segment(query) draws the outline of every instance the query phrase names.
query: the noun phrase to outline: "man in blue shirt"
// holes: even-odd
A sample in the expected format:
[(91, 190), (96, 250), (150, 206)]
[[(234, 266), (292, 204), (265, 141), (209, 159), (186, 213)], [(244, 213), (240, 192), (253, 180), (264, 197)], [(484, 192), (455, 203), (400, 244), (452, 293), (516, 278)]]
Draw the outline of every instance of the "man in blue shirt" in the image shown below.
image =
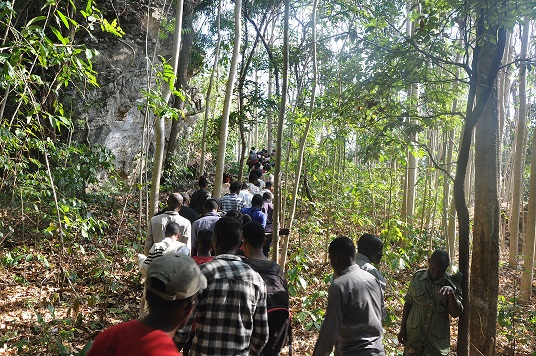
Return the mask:
[(249, 215), (253, 221), (259, 222), (264, 228), (266, 228), (267, 220), (267, 215), (261, 210), (263, 205), (263, 197), (259, 194), (255, 194), (252, 199), (252, 208), (244, 208), (240, 210), (241, 213)]

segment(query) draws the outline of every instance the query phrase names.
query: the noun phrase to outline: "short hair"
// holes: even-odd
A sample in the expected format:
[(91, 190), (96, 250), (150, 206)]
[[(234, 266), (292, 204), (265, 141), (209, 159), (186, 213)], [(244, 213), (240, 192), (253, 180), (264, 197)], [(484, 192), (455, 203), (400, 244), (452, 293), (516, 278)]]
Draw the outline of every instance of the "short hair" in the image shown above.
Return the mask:
[(169, 208), (176, 208), (182, 205), (183, 203), (183, 196), (179, 193), (171, 193), (168, 197), (167, 203)]
[(357, 244), (358, 250), (361, 253), (374, 250), (380, 247), (383, 243), (380, 238), (374, 235), (368, 233), (364, 233), (359, 239)]
[(253, 183), (257, 181), (258, 181), (259, 178), (257, 174), (253, 171), (249, 174), (248, 179), (248, 181), (251, 183)]
[(170, 237), (176, 235), (180, 235), (180, 226), (175, 222), (170, 222), (166, 225), (165, 230), (165, 237)]
[(230, 183), (230, 189), (229, 187), (230, 192), (239, 192), (241, 188), (242, 185), (241, 184), (239, 181), (234, 181)]
[(208, 181), (206, 177), (205, 176), (201, 176), (198, 183), (201, 188), (205, 188), (208, 187)]
[(257, 161), (257, 163), (256, 161), (254, 165), (255, 167), (256, 168), (260, 168), (261, 167), (261, 163)]
[(242, 214), (242, 225), (246, 225), (245, 224), (252, 221), (252, 219), (250, 215), (246, 214)]
[(329, 253), (331, 254), (335, 253), (341, 256), (355, 258), (356, 253), (354, 244), (352, 240), (345, 236), (340, 236), (331, 241), (329, 248)]
[(269, 200), (273, 198), (273, 196), (271, 192), (264, 192), (262, 198), (263, 196), (263, 200)]
[(271, 187), (272, 187), (272, 182), (268, 181), (266, 182), (265, 183), (265, 188), (268, 189)]
[(218, 203), (216, 199), (208, 199), (204, 201), (203, 208), (207, 211), (211, 211), (218, 210)]
[(220, 251), (227, 252), (231, 251), (231, 250), (240, 246), (242, 235), (242, 226), (240, 222), (236, 219), (231, 217), (225, 217), (221, 218), (215, 223), (214, 228), (214, 236)]
[(231, 175), (227, 173), (223, 173), (223, 182), (226, 183), (230, 182), (231, 180)]
[(255, 194), (252, 198), (251, 204), (255, 207), (256, 206), (262, 206), (263, 202), (263, 196), (259, 194)]
[(271, 169), (271, 165), (270, 163), (266, 163), (263, 168), (264, 168), (265, 171), (269, 171)]
[(262, 225), (258, 222), (251, 221), (243, 225), (243, 236), (244, 240), (248, 242), (253, 248), (258, 249), (262, 248), (264, 244), (265, 240), (265, 231)]
[(231, 209), (224, 215), (227, 217), (234, 218), (240, 222), (240, 224), (242, 224), (243, 218), (243, 214), (239, 211), (235, 209)]
[(197, 242), (203, 251), (204, 250), (209, 250), (212, 248), (213, 240), (213, 231), (209, 229), (201, 229), (197, 234)]
[(446, 268), (448, 267), (450, 263), (450, 259), (449, 255), (446, 251), (438, 249), (433, 252), (430, 258), (430, 262), (435, 263), (442, 267), (442, 268)]

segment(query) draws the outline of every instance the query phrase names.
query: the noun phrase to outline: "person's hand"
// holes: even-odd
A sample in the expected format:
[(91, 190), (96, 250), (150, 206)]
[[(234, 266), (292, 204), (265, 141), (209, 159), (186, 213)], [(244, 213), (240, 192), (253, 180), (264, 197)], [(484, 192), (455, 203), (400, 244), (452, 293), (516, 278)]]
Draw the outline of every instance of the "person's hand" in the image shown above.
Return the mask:
[(404, 326), (402, 326), (399, 333), (398, 334), (398, 340), (400, 344), (405, 344), (405, 343), (407, 340), (407, 336), (406, 327)]
[(445, 295), (449, 295), (450, 294), (454, 295), (455, 293), (454, 289), (450, 286), (444, 286), (439, 290), (439, 294)]

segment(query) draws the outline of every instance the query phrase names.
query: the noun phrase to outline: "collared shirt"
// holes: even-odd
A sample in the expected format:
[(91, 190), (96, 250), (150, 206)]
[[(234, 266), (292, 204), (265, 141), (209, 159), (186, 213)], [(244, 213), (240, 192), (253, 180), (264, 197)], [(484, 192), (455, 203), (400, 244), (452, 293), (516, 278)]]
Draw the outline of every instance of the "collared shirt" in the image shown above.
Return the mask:
[(451, 276), (447, 273), (436, 281), (432, 281), (427, 268), (416, 272), (413, 277), (404, 300), (412, 305), (406, 324), (407, 338), (406, 348), (410, 348), (414, 345), (420, 347), (424, 346), (429, 353), (441, 355), (448, 355), (450, 348), (450, 322), (448, 310), (448, 296), (438, 293), (443, 286), (451, 286), (455, 291), (455, 298), (460, 310), (463, 310), (462, 301), (462, 292), (460, 287)]
[(182, 242), (191, 250), (191, 224), (189, 220), (183, 217), (176, 211), (167, 211), (163, 213), (152, 217), (148, 224), (147, 237), (144, 248), (144, 253), (148, 255), (151, 247), (156, 243), (162, 241), (165, 237), (165, 227), (170, 222), (174, 222), (178, 224), (180, 228), (180, 234), (179, 241)]
[(230, 193), (230, 194), (225, 195), (220, 198), (219, 202), (221, 210), (226, 213), (230, 210), (236, 210), (240, 211), (240, 210), (244, 205), (244, 201), (238, 194), (234, 193)]
[(266, 228), (267, 220), (267, 215), (263, 212), (262, 212), (260, 208), (256, 207), (252, 207), (250, 208), (244, 208), (240, 210), (241, 213), (249, 215), (252, 219), (252, 221), (258, 222), (264, 227), (262, 228)]
[(314, 351), (312, 356), (329, 356), (335, 344), (337, 349), (335, 354), (343, 356), (380, 355), (385, 355), (382, 339), (383, 330), (381, 324), (381, 289), (377, 280), (369, 273), (362, 270), (355, 264), (345, 269), (332, 283), (329, 289), (328, 304), (325, 316)]
[(214, 230), (214, 226), (216, 222), (220, 219), (220, 215), (214, 212), (210, 212), (205, 214), (205, 216), (195, 221), (192, 225), (192, 240), (191, 244), (195, 247), (197, 242), (197, 236), (200, 231), (204, 229), (208, 229), (212, 231)]
[(247, 208), (251, 207), (251, 205), (253, 194), (250, 193), (249, 190), (245, 189), (246, 190), (242, 190), (239, 192), (239, 196), (244, 202), (244, 207)]
[(235, 355), (241, 356), (252, 355), (259, 355), (268, 339), (268, 324), (266, 302), (267, 293), (265, 284), (261, 276), (250, 267), (241, 261), (240, 257), (233, 255), (224, 254), (216, 256), (214, 260), (198, 266), (207, 279), (208, 287), (199, 294), (199, 304), (195, 315), (196, 327), (196, 334), (193, 340), (189, 355), (206, 355), (210, 356)]
[(356, 264), (362, 269), (370, 273), (377, 279), (380, 284), (382, 292), (382, 320), (384, 320), (386, 316), (386, 310), (385, 306), (384, 299), (386, 288), (386, 281), (382, 274), (372, 265), (370, 259), (366, 256), (360, 253), (357, 253), (356, 258)]
[(175, 241), (168, 237), (166, 237), (160, 242), (154, 244), (151, 248), (148, 254), (141, 267), (141, 271), (145, 276), (149, 266), (154, 259), (168, 253), (178, 253), (190, 256), (190, 251), (187, 246), (183, 243), (179, 241)]

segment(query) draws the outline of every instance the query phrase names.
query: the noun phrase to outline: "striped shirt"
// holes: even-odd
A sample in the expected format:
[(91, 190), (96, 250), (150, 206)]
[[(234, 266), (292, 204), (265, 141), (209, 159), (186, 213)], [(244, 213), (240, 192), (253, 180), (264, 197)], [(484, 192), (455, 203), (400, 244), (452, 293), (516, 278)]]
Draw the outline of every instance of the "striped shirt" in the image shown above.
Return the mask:
[(244, 200), (239, 196), (235, 193), (230, 193), (232, 194), (225, 195), (221, 197), (219, 201), (220, 207), (223, 212), (227, 212), (230, 210), (236, 210), (240, 211), (241, 208), (244, 207)]
[(195, 317), (196, 323), (196, 334), (193, 340), (190, 356), (202, 355), (213, 356), (232, 355), (243, 356), (260, 354), (268, 339), (268, 324), (266, 302), (267, 295), (265, 283), (259, 274), (249, 266), (242, 262), (240, 257), (233, 255), (223, 254), (215, 257), (215, 259), (199, 266), (202, 272), (207, 279), (208, 287), (199, 294), (199, 303)]
[(145, 276), (149, 266), (154, 259), (168, 253), (179, 253), (184, 254), (189, 256), (190, 252), (189, 248), (183, 243), (179, 241), (175, 241), (168, 237), (165, 237), (162, 241), (157, 243), (152, 246), (148, 254), (141, 267), (141, 271)]

